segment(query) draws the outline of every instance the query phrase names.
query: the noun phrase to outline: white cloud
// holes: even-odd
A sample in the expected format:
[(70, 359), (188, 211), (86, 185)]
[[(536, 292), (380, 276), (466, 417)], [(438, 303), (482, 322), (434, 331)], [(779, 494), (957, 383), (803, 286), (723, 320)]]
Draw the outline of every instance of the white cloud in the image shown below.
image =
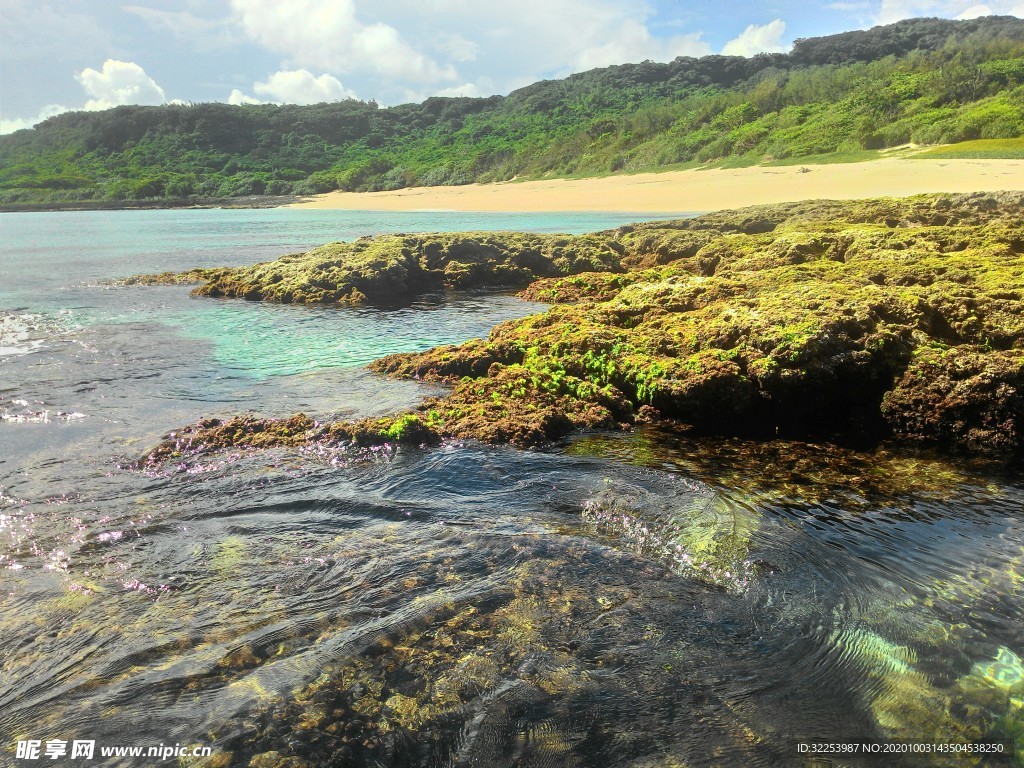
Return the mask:
[(473, 61), (477, 59), (480, 51), (478, 44), (458, 34), (450, 33), (441, 33), (435, 37), (432, 43), (432, 47), (451, 60), (459, 62)]
[(472, 83), (465, 83), (461, 85), (440, 90), (432, 95), (441, 97), (479, 97), (483, 95), (476, 84)]
[(882, 0), (881, 6), (876, 16), (876, 23), (885, 24), (917, 16), (934, 16), (941, 15), (940, 7), (949, 4), (943, 0), (937, 2), (933, 0)]
[(53, 104), (42, 108), (36, 117), (30, 118), (0, 119), (0, 135), (12, 133), (18, 130), (30, 128), (48, 118), (71, 110), (63, 105)]
[(109, 59), (104, 62), (100, 71), (90, 68), (85, 68), (75, 76), (89, 98), (82, 107), (70, 107), (56, 104), (46, 105), (35, 118), (17, 118), (0, 120), (0, 134), (10, 133), (16, 130), (31, 127), (51, 116), (74, 110), (96, 111), (127, 104), (156, 105), (167, 103), (184, 104), (180, 99), (166, 100), (164, 91), (138, 64)]
[(238, 89), (233, 89), (230, 94), (227, 101), (228, 104), (237, 106), (242, 105), (263, 104), (268, 102), (260, 100), (246, 94)]
[(238, 22), (249, 37), (267, 49), (286, 55), (293, 64), (336, 72), (367, 71), (388, 77), (419, 82), (433, 82), (456, 79), (457, 75), (451, 65), (443, 66), (413, 48), (394, 27), (383, 23), (364, 24), (356, 17), (354, 0), (230, 0)]
[(83, 107), (87, 110), (101, 110), (120, 105), (131, 104), (162, 104), (166, 101), (164, 91), (138, 64), (108, 59), (102, 66), (102, 71), (87, 68), (81, 71), (76, 77), (90, 98)]
[[(481, 93), (503, 93), (541, 79), (559, 78), (595, 67), (652, 60), (669, 61), (680, 55), (704, 55), (713, 52), (700, 31), (689, 28), (674, 36), (658, 35), (652, 29), (653, 4), (646, 0), (636, 3), (624, 3), (619, 0), (519, 0), (514, 3), (488, 3), (477, 0), (391, 0), (371, 5), (369, 0), (355, 0), (361, 13), (391, 24), (401, 30), (416, 29), (416, 40), (426, 40), (441, 62), (459, 61), (437, 41), (444, 35), (455, 35), (475, 45), (471, 78)], [(410, 89), (384, 88), (382, 95), (390, 97), (409, 96)]]
[[(387, 3), (356, 0), (230, 0), (236, 24), (253, 42), (282, 56), (282, 69), (327, 72), (340, 78), (349, 86), (358, 81), (360, 95), (387, 103), (433, 94), (504, 93), (520, 85), (597, 67), (648, 60), (668, 61), (682, 55), (702, 56), (713, 52), (698, 30), (684, 30), (673, 36), (654, 34), (649, 22), (654, 10), (650, 2), (625, 4), (617, 0), (520, 0), (515, 3), (484, 3), (477, 0), (391, 0)], [(464, 77), (459, 72), (471, 62), (473, 77)]]
[(776, 19), (763, 26), (750, 25), (737, 37), (725, 43), (722, 49), (722, 55), (729, 55), (750, 57), (759, 53), (780, 53), (788, 50), (789, 46), (782, 43), (782, 36), (785, 32), (786, 26), (782, 20)]
[(989, 0), (984, 4), (979, 4), (971, 0), (883, 0), (874, 21), (879, 24), (886, 24), (909, 18), (924, 16), (967, 19), (987, 15), (1009, 15), (1024, 17), (1024, 3), (1019, 0)]
[(172, 33), (175, 37), (189, 42), (202, 50), (216, 50), (228, 45), (235, 45), (238, 41), (237, 36), (232, 30), (229, 19), (201, 17), (187, 11), (175, 11), (163, 10), (137, 5), (124, 5), (121, 10), (139, 17), (155, 29)]
[(700, 39), (700, 33), (678, 36), (665, 40), (660, 40), (653, 37), (645, 25), (634, 19), (625, 19), (616, 33), (608, 42), (590, 46), (579, 53), (575, 59), (576, 68), (584, 70), (616, 64), (640, 62), (646, 60), (667, 61), (679, 56), (699, 56), (711, 54), (711, 47)]
[(267, 98), (262, 99), (251, 96), (238, 89), (233, 89), (227, 100), (231, 105), (260, 104), (294, 104), (305, 105), (344, 100), (357, 97), (352, 91), (344, 87), (338, 79), (328, 74), (323, 74), (316, 78), (305, 69), (298, 70), (282, 70), (271, 75), (266, 81), (254, 83), (253, 90), (259, 95)]
[(625, 4), (603, 0), (520, 0), (520, 2), (487, 7), (488, 14), (494, 17), (494, 25), (489, 30), (486, 18), (479, 19), (478, 26), (490, 38), (484, 47), (494, 47), (496, 53), (506, 60), (515, 60), (520, 51), (523, 61), (533, 64), (533, 80), (541, 73), (555, 77), (598, 67), (651, 60), (665, 62), (683, 55), (699, 56), (712, 53), (710, 46), (701, 39), (701, 32), (662, 38), (652, 35), (647, 25), (648, 8), (643, 4)]
[(289, 71), (280, 71), (273, 74), (265, 82), (255, 82), (254, 89), (257, 94), (282, 103), (299, 104), (312, 104), (326, 102), (332, 102), (355, 97), (353, 92), (345, 88), (339, 80), (329, 74), (325, 74), (315, 77), (305, 69)]
[(964, 20), (973, 19), (994, 14), (989, 6), (981, 4), (969, 7), (956, 16), (955, 18), (959, 20)]

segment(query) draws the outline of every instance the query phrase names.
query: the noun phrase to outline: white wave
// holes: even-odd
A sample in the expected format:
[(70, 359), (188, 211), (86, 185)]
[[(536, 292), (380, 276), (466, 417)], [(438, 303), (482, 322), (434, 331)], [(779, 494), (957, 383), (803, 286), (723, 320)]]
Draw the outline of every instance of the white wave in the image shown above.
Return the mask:
[(0, 357), (27, 354), (37, 350), (49, 340), (64, 330), (62, 324), (39, 314), (31, 313), (0, 312)]

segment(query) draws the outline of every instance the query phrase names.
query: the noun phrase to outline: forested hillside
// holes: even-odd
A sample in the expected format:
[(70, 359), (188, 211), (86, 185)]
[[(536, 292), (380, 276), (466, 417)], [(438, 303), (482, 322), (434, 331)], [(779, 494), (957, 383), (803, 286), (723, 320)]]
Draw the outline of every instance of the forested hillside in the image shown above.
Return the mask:
[(1011, 17), (987, 17), (968, 21), (914, 19), (868, 30), (797, 41), (789, 54), (764, 54), (751, 58), (716, 56), (614, 66), (531, 85), (500, 98), (439, 98), (388, 108), (357, 101), (301, 106), (203, 104), (116, 108), (108, 111), (66, 113), (0, 139), (0, 204), (11, 206), (69, 201), (178, 200), (270, 194), (308, 194), (335, 190), (383, 190), (418, 185), (451, 185), (526, 177), (613, 173), (689, 163), (755, 163), (824, 156), (852, 157), (910, 142), (925, 144), (1024, 137), (1024, 21)]

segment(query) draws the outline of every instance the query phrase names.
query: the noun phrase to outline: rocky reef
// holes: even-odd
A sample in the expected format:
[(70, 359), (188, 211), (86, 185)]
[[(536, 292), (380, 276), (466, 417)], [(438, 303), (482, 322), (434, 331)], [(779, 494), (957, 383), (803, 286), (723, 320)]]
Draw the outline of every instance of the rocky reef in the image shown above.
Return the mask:
[(170, 272), (136, 275), (116, 282), (120, 285), (182, 285), (194, 283), (204, 283), (215, 279), (229, 269), (223, 268), (196, 268), (180, 273)]
[[(401, 298), (430, 287), (530, 284), (523, 296), (553, 304), (548, 311), (497, 326), (486, 340), (385, 357), (370, 367), (383, 374), (451, 383), (451, 394), (426, 401), (415, 414), (334, 428), (336, 436), (423, 441), (455, 436), (533, 446), (583, 428), (613, 428), (660, 420), (689, 425), (696, 433), (769, 437), (879, 440), (892, 438), (950, 449), (1018, 455), (1024, 442), (1024, 198), (1014, 192), (850, 201), (814, 201), (719, 212), (687, 220), (645, 223), (581, 237), (505, 234), (390, 236), (332, 245), (269, 263), (214, 274), (197, 294), (297, 302), (352, 302)], [(196, 427), (189, 439), (194, 446), (215, 435)], [(255, 444), (243, 429), (238, 444)], [(278, 427), (260, 430), (262, 441)]]
[(522, 287), (539, 278), (593, 271), (623, 271), (615, 242), (610, 236), (592, 235), (578, 237), (508, 233), (461, 233), (457, 234), (393, 235), (361, 238), (352, 243), (338, 242), (250, 267), (219, 271), (193, 293), (197, 295), (308, 304), (358, 304), (366, 301), (395, 302), (432, 290), (493, 286)]
[(349, 444), (355, 447), (370, 447), (402, 442), (422, 444), (436, 442), (439, 438), (437, 434), (424, 426), (418, 417), (407, 415), (349, 422), (334, 421), (320, 422), (300, 413), (286, 419), (266, 418), (244, 415), (225, 420), (208, 418), (168, 434), (162, 442), (145, 456), (140, 465), (152, 467), (170, 460), (186, 460), (209, 452), (241, 448), (258, 449), (286, 446), (296, 447), (316, 443), (335, 445), (339, 443)]

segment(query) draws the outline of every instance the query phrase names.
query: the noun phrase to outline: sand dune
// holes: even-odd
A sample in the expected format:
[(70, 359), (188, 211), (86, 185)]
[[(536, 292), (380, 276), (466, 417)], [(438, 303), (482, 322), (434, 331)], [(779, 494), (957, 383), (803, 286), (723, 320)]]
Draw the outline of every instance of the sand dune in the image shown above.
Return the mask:
[(329, 193), (292, 206), (302, 208), (370, 210), (547, 211), (616, 211), (665, 214), (724, 209), (757, 204), (820, 198), (847, 199), (879, 196), (903, 196), (927, 192), (954, 192), (1024, 190), (1024, 160), (935, 160), (891, 158), (862, 163), (674, 171), (585, 179), (514, 182), (446, 187), (411, 188), (377, 193)]

